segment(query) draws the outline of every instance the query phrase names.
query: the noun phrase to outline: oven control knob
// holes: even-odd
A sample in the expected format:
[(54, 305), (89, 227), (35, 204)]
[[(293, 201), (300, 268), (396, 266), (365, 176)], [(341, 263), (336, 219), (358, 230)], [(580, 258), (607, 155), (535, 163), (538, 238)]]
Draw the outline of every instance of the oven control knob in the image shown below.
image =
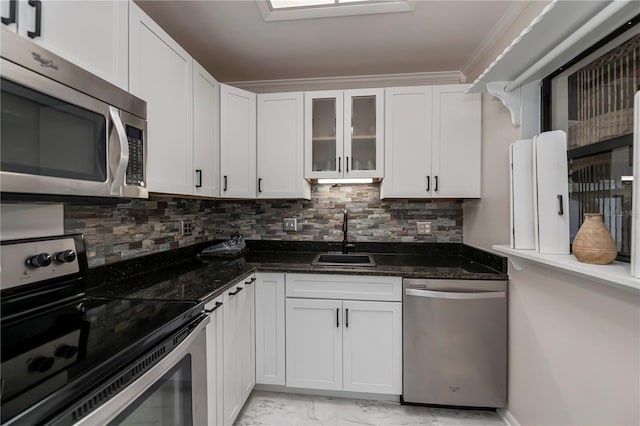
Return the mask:
[(39, 254), (31, 257), (27, 260), (27, 264), (31, 266), (36, 268), (49, 266), (52, 262), (52, 256), (47, 253), (41, 253)]
[(44, 373), (51, 369), (53, 366), (55, 361), (53, 357), (39, 356), (29, 362), (28, 366), (29, 370), (33, 372)]
[(55, 254), (54, 258), (57, 262), (62, 263), (66, 263), (73, 262), (76, 258), (76, 254), (74, 250), (65, 250)]
[(62, 358), (69, 359), (73, 358), (77, 353), (78, 351), (77, 347), (63, 344), (57, 348), (55, 352), (55, 356), (58, 357)]

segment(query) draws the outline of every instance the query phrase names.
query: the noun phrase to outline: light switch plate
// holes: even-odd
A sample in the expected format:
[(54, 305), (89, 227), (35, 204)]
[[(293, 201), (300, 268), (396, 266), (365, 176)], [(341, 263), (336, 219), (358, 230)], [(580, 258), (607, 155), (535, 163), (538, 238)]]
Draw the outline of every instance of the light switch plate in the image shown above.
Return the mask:
[(297, 230), (297, 219), (295, 218), (283, 218), (283, 227), (284, 231), (291, 232), (296, 232)]
[(431, 222), (417, 222), (417, 234), (420, 235), (430, 235), (431, 233)]

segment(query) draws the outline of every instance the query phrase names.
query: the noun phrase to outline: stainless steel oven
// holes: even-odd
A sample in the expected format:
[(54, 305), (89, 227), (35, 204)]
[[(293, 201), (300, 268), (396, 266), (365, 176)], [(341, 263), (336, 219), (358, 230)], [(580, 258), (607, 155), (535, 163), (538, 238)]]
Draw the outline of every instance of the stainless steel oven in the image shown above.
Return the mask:
[(138, 98), (31, 42), (3, 28), (1, 34), (1, 121), (0, 189), (3, 194), (27, 194), (106, 197), (147, 198), (146, 173), (146, 103)]
[(0, 422), (4, 425), (38, 424), (43, 425), (168, 424), (197, 426), (207, 424), (206, 328), (210, 320), (202, 302), (188, 301), (89, 297), (81, 291), (86, 284), (87, 263), (83, 237), (78, 234), (19, 240), (2, 241), (0, 314), (1, 346)]

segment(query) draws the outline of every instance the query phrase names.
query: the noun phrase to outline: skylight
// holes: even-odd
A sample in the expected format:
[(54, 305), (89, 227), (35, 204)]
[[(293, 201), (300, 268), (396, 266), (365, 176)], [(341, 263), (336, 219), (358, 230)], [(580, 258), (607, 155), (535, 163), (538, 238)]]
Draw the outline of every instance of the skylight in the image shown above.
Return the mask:
[[(268, 0), (273, 10), (279, 9), (292, 8), (331, 6), (337, 6), (349, 3), (351, 4), (356, 3), (381, 3), (380, 1), (374, 0)], [(406, 0), (395, 0), (396, 2), (400, 1), (404, 2)]]
[(402, 12), (410, 12), (414, 10), (416, 0), (255, 0), (262, 14), (265, 21), (272, 21), (302, 19), (323, 18), (329, 17)]

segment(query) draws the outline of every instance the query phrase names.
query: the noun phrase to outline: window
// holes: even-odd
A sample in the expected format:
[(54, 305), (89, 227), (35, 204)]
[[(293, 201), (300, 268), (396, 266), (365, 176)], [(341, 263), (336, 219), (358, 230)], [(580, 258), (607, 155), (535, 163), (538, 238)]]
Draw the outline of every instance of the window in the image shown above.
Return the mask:
[(543, 81), (543, 130), (563, 130), (567, 131), (571, 235), (572, 240), (583, 221), (584, 213), (600, 212), (604, 214), (605, 223), (617, 244), (618, 260), (629, 261), (631, 253), (631, 237), (633, 185), (633, 138), (634, 96), (640, 87), (640, 20), (637, 16), (629, 24), (554, 73)]

